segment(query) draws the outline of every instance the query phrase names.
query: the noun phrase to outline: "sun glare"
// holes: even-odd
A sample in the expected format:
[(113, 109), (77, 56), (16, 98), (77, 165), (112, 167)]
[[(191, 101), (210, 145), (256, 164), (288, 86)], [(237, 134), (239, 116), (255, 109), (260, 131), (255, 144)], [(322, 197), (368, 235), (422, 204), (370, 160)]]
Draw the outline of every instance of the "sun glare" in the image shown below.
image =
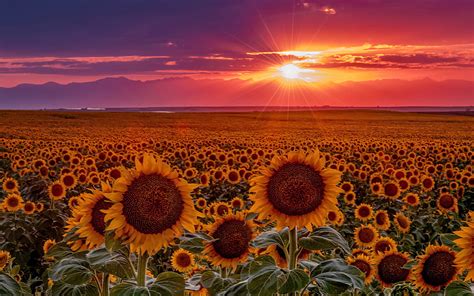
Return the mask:
[(294, 64), (287, 64), (278, 68), (278, 69), (280, 76), (286, 79), (290, 80), (299, 79), (307, 81), (309, 81), (312, 79), (307, 74), (315, 72), (314, 70), (301, 68)]

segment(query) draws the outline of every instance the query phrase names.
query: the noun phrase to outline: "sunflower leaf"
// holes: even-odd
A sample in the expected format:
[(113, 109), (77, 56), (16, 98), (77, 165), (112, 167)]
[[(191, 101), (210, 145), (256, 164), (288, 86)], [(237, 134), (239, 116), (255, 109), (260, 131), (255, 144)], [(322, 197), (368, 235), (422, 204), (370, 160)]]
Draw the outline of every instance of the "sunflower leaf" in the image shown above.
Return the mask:
[(53, 286), (51, 291), (53, 296), (60, 296), (64, 295), (77, 296), (94, 296), (99, 294), (99, 291), (96, 285), (92, 284), (76, 285), (71, 285), (66, 283), (60, 282), (55, 282)]
[(105, 248), (100, 248), (92, 251), (87, 254), (87, 259), (92, 268), (98, 271), (107, 273), (115, 275), (121, 278), (131, 278), (135, 275), (129, 261), (125, 254), (118, 252), (110, 252)]
[(148, 288), (146, 287), (142, 287), (138, 286), (134, 283), (128, 282), (123, 282), (113, 287), (110, 291), (110, 296), (125, 296), (132, 295), (137, 296), (141, 296), (160, 295), (158, 294), (151, 294)]
[(264, 232), (254, 239), (253, 244), (254, 247), (260, 248), (264, 248), (275, 244), (281, 247), (282, 248), (286, 248), (286, 246), (288, 239), (288, 229), (286, 228), (279, 232), (273, 230)]
[(310, 250), (331, 250), (335, 248), (338, 248), (347, 254), (349, 254), (351, 251), (347, 242), (344, 238), (339, 232), (332, 228), (327, 226), (317, 228), (317, 229), (311, 233), (308, 237), (304, 237), (300, 238), (299, 243), (303, 248)]
[(282, 281), (282, 284), (280, 285), (279, 292), (280, 293), (284, 294), (298, 291), (305, 287), (308, 283), (310, 280), (309, 276), (303, 270), (299, 269), (294, 269), (286, 273), (280, 277), (280, 281)]
[(71, 285), (83, 285), (87, 283), (92, 279), (93, 273), (89, 266), (88, 262), (86, 260), (75, 258), (65, 258), (55, 265), (52, 271), (51, 277), (55, 282), (58, 281)]
[(330, 259), (320, 263), (320, 264), (311, 271), (312, 280), (315, 280), (318, 287), (323, 293), (334, 294), (342, 293), (347, 290), (352, 289), (362, 289), (364, 286), (363, 279), (363, 275), (361, 271), (355, 267), (347, 264), (342, 259)]
[(474, 295), (473, 291), (471, 289), (470, 285), (467, 283), (459, 281), (454, 281), (447, 286), (444, 292), (444, 296), (470, 296)]
[(153, 283), (149, 288), (152, 295), (157, 292), (157, 295), (166, 296), (180, 295), (184, 295), (185, 285), (185, 281), (184, 277), (180, 274), (173, 272), (163, 272), (158, 275), (156, 279)]
[(14, 279), (9, 275), (5, 273), (0, 273), (0, 295), (11, 296), (21, 295), (20, 294), (21, 289), (20, 287), (16, 280)]

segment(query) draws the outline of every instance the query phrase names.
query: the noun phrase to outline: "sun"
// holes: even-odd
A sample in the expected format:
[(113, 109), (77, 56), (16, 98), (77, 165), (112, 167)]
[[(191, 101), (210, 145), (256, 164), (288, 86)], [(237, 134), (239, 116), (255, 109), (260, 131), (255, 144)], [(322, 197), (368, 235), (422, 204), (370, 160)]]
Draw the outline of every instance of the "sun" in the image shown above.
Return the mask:
[(292, 63), (288, 64), (286, 64), (278, 68), (279, 75), (283, 78), (290, 80), (293, 80), (298, 79), (307, 81), (311, 80), (310, 73), (316, 72), (314, 70), (310, 69), (301, 68), (296, 65)]

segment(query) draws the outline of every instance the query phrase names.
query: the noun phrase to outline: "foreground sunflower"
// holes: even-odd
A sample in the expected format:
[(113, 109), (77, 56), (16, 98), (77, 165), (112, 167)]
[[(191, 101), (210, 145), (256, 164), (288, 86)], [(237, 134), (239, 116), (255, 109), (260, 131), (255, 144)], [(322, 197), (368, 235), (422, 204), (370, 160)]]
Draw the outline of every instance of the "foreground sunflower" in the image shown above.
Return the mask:
[(440, 291), (441, 288), (446, 286), (453, 281), (454, 281), (459, 272), (459, 268), (455, 264), (456, 253), (447, 246), (437, 246), (429, 245), (426, 249), (424, 254), (419, 257), (419, 261), (413, 271), (413, 280), (415, 285), (422, 291)]
[(19, 186), (17, 181), (15, 179), (11, 178), (7, 178), (3, 181), (2, 186), (3, 190), (7, 192), (8, 193), (12, 193), (18, 191)]
[(372, 206), (369, 205), (364, 203), (361, 203), (360, 205), (356, 207), (355, 213), (355, 217), (360, 220), (364, 222), (368, 221), (369, 220), (373, 217), (373, 210)]
[(122, 176), (113, 183), (113, 193), (103, 193), (113, 204), (109, 209), (101, 211), (105, 214), (105, 221), (110, 223), (106, 230), (114, 230), (116, 237), (121, 239), (130, 244), (132, 250), (142, 254), (152, 255), (162, 248), (170, 245), (174, 238), (181, 236), (185, 230), (194, 231), (194, 225), (198, 225), (197, 214), (190, 193), (197, 185), (189, 184), (184, 180), (179, 178), (178, 172), (174, 171), (168, 164), (156, 159), (149, 154), (145, 154), (142, 161), (136, 158), (136, 169), (123, 171)]
[(355, 229), (354, 234), (354, 238), (357, 245), (361, 247), (369, 247), (373, 246), (375, 242), (378, 238), (378, 233), (376, 229), (371, 225), (367, 225), (362, 225)]
[(250, 242), (255, 238), (256, 234), (253, 230), (255, 226), (252, 221), (245, 220), (244, 215), (240, 212), (236, 214), (230, 214), (223, 217), (219, 218), (212, 224), (207, 227), (208, 234), (215, 239), (206, 245), (203, 253), (214, 266), (227, 267), (235, 269), (240, 262), (244, 262), (252, 250)]
[(171, 260), (172, 267), (179, 272), (184, 273), (186, 273), (192, 270), (193, 270), (195, 263), (194, 255), (188, 251), (183, 249), (177, 249), (173, 254)]
[(85, 242), (88, 249), (92, 249), (104, 242), (104, 236), (106, 225), (104, 220), (105, 214), (103, 211), (109, 209), (113, 204), (103, 195), (112, 191), (111, 187), (107, 184), (103, 182), (102, 187), (102, 191), (94, 190), (93, 189), (92, 194), (83, 194), (82, 198), (77, 206), (77, 210), (80, 214), (81, 218), (79, 224), (79, 228), (76, 232), (80, 237), (85, 239)]
[(379, 280), (383, 287), (390, 287), (394, 284), (399, 282), (406, 281), (410, 277), (411, 271), (403, 268), (408, 261), (409, 256), (405, 253), (402, 253), (395, 250), (390, 251), (379, 255), (376, 259), (376, 276), (378, 280)]
[(459, 268), (468, 271), (465, 281), (474, 281), (474, 220), (471, 221), (467, 222), (467, 226), (463, 227), (459, 230), (453, 233), (460, 237), (454, 241), (461, 250), (457, 255), (455, 261)]
[(19, 194), (13, 193), (14, 194), (9, 194), (3, 201), (3, 207), (8, 211), (15, 212), (23, 208), (23, 199)]
[(259, 214), (260, 219), (270, 218), (276, 220), (278, 229), (285, 227), (292, 229), (296, 227), (306, 227), (311, 231), (313, 226), (324, 226), (328, 211), (335, 208), (337, 204), (337, 195), (341, 191), (336, 185), (340, 180), (341, 173), (336, 170), (324, 168), (324, 159), (319, 157), (319, 151), (306, 155), (302, 152), (291, 152), (286, 156), (274, 156), (269, 167), (261, 169), (261, 175), (253, 179), (255, 183), (252, 187), (250, 199), (254, 202), (251, 211)]

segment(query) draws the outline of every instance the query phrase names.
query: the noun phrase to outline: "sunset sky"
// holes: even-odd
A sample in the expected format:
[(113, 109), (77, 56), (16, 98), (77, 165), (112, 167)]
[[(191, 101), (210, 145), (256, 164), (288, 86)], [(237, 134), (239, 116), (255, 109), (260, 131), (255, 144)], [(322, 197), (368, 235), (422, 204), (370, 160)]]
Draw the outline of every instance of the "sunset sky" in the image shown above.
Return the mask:
[[(149, 80), (170, 77), (190, 77), (196, 79), (239, 79), (256, 81), (293, 78), (316, 87), (329, 82), (359, 81), (385, 79), (417, 80), (427, 77), (436, 80), (474, 80), (474, 2), (469, 0), (403, 0), (391, 1), (379, 0), (323, 1), (311, 0), (211, 1), (207, 0), (193, 1), (63, 1), (23, 1), (8, 0), (0, 2), (0, 87), (12, 87), (22, 83), (44, 83), (52, 81), (59, 83), (94, 81), (102, 78), (123, 76), (135, 80)], [(287, 75), (281, 67), (290, 64), (297, 70)]]

